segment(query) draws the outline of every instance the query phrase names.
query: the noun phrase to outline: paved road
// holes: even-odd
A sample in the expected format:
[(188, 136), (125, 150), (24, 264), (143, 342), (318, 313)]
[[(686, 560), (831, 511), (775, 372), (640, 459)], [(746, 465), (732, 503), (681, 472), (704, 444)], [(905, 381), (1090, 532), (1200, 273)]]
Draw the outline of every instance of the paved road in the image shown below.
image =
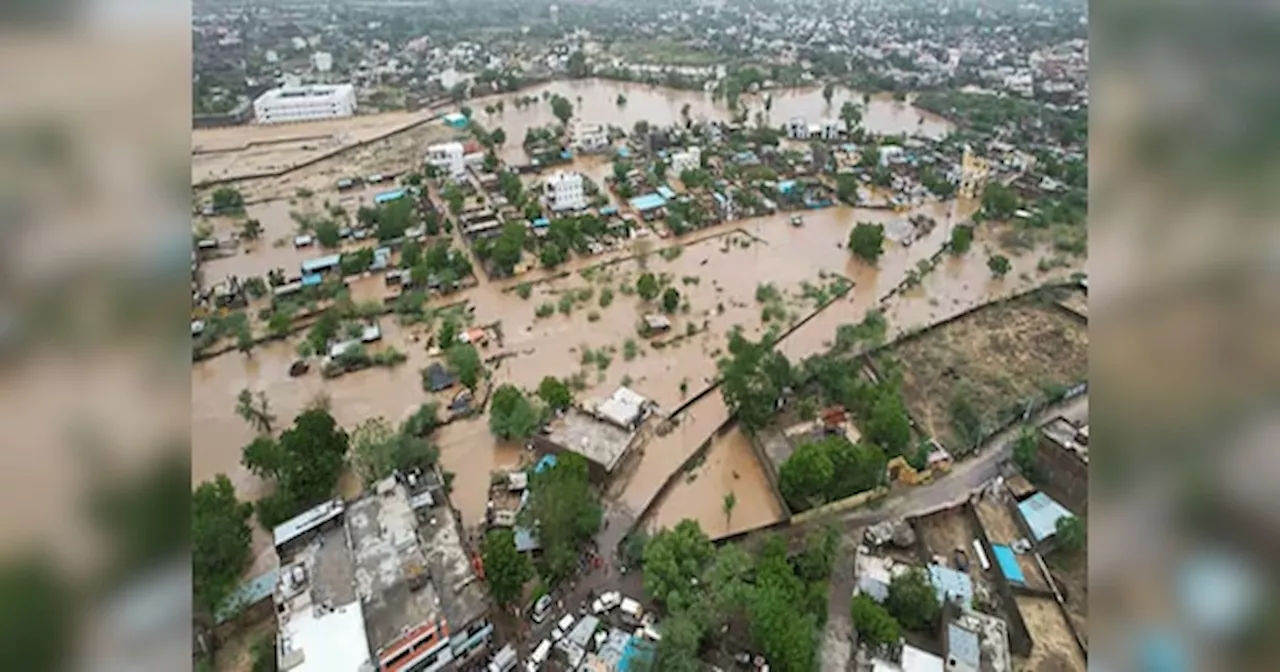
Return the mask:
[[(867, 509), (857, 509), (839, 515), (837, 519), (846, 527), (857, 527), (871, 525), (890, 519), (914, 516), (921, 513), (959, 503), (998, 474), (1002, 463), (1010, 457), (1020, 428), (1015, 427), (993, 437), (984, 447), (979, 449), (977, 456), (957, 463), (949, 473), (928, 485), (906, 489), (883, 500), (878, 507)], [(1050, 407), (1034, 418), (1032, 422), (1039, 424), (1060, 415), (1069, 419), (1086, 418), (1088, 411), (1088, 397), (1087, 393), (1073, 399)]]

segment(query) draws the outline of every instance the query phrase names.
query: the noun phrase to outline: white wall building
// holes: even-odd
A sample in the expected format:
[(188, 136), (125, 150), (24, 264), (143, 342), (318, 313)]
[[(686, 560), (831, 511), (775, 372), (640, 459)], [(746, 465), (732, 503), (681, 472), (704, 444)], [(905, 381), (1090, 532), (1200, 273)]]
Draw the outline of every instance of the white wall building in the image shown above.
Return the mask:
[(789, 138), (796, 139), (807, 139), (809, 136), (809, 127), (807, 121), (802, 117), (793, 117), (787, 124), (786, 130)]
[(555, 212), (583, 209), (587, 207), (587, 200), (583, 185), (583, 178), (579, 173), (558, 171), (547, 179), (544, 185), (544, 197), (549, 207)]
[(824, 119), (821, 123), (821, 135), (824, 140), (837, 140), (843, 137), (846, 131), (844, 119)]
[(465, 178), (466, 168), (465, 149), (461, 142), (451, 142), (429, 146), (425, 162), (437, 168), (453, 180), (460, 180)]
[(598, 152), (607, 148), (610, 144), (607, 129), (600, 124), (579, 123), (574, 130), (574, 144), (581, 152)]
[(328, 86), (280, 87), (265, 92), (254, 101), (254, 110), (256, 121), (263, 124), (301, 122), (354, 116), (357, 106), (355, 90), (351, 83)]
[(693, 147), (671, 154), (670, 167), (672, 173), (678, 176), (687, 170), (694, 170), (701, 167), (701, 152), (699, 147)]
[(333, 61), (332, 54), (328, 52), (314, 52), (311, 56), (311, 64), (316, 71), (324, 73), (329, 72), (332, 68)]

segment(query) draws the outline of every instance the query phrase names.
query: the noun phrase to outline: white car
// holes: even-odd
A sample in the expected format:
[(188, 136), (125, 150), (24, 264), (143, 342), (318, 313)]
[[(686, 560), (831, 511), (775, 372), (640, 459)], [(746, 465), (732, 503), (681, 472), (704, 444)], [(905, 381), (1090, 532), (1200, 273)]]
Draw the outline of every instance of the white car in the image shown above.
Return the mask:
[(570, 630), (574, 624), (575, 618), (572, 614), (565, 614), (559, 621), (553, 630), (551, 635), (552, 641), (558, 641), (564, 637)]
[(535, 649), (525, 664), (525, 667), (528, 672), (536, 672), (547, 659), (549, 657), (552, 645), (551, 641), (543, 639)]
[(617, 591), (612, 591), (604, 593), (592, 602), (592, 609), (593, 613), (598, 615), (611, 610), (618, 606), (622, 601), (621, 593)]
[(531, 613), (531, 618), (534, 623), (541, 623), (545, 618), (551, 606), (552, 602), (550, 595), (542, 595), (535, 603)]

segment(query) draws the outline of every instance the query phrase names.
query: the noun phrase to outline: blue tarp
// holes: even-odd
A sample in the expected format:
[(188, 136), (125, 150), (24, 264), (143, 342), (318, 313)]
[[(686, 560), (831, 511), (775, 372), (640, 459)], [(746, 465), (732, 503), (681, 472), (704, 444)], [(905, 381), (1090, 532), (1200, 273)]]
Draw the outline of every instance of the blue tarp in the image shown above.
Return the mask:
[(992, 547), (997, 563), (1006, 579), (1014, 583), (1022, 585), (1026, 584), (1025, 576), (1017, 561), (1016, 556), (1009, 546), (992, 544)]
[(443, 118), (446, 123), (456, 128), (464, 128), (467, 124), (467, 119), (463, 114), (458, 113), (445, 114)]
[(532, 220), (532, 226), (535, 228), (543, 228), (549, 226), (549, 219), (544, 217)]
[(780, 181), (777, 185), (777, 189), (779, 193), (789, 193), (796, 185), (796, 180), (786, 180), (784, 181)]
[(653, 658), (653, 646), (633, 635), (628, 641), (617, 666), (618, 672), (627, 672), (633, 669), (646, 669), (645, 662)]
[(676, 194), (673, 190), (666, 186), (659, 186), (656, 191), (663, 197), (668, 200), (675, 198)]
[(374, 201), (376, 204), (380, 204), (400, 199), (405, 196), (406, 190), (404, 189), (397, 189), (399, 190), (388, 191), (380, 193), (374, 196)]
[(606, 216), (617, 215), (618, 211), (617, 207), (613, 206), (608, 206), (599, 210), (600, 216)]
[(647, 194), (631, 199), (630, 204), (633, 208), (641, 212), (656, 209), (662, 207), (666, 204), (666, 199), (658, 194)]
[(1017, 505), (1018, 509), (1031, 531), (1037, 543), (1051, 537), (1056, 531), (1056, 524), (1059, 519), (1071, 516), (1071, 512), (1054, 500), (1042, 492), (1038, 492)]
[(535, 473), (540, 473), (546, 469), (555, 466), (557, 462), (555, 455), (551, 454), (547, 454), (542, 457), (535, 467)]
[(566, 160), (571, 160), (573, 157), (573, 151), (565, 149), (560, 154), (560, 158)]
[(626, 147), (620, 147), (617, 152), (617, 155), (622, 158), (626, 158), (631, 155), (631, 151)]
[(515, 527), (513, 530), (514, 543), (518, 552), (525, 552), (540, 549), (540, 543), (532, 529), (521, 527)]
[(316, 286), (321, 284), (323, 280), (323, 276), (317, 273), (311, 273), (307, 274), (304, 274), (301, 279), (301, 284), (303, 287)]

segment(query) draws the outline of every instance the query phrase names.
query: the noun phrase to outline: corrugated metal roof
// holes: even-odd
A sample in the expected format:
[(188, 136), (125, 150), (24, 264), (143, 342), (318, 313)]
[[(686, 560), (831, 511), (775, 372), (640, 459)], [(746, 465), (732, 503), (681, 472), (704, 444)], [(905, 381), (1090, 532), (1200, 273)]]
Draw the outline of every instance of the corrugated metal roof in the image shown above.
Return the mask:
[(1012, 582), (1024, 585), (1026, 584), (1025, 575), (1022, 570), (1013, 551), (1009, 546), (992, 544), (992, 547), (997, 563), (1006, 579)]
[(953, 658), (969, 666), (969, 669), (978, 669), (980, 662), (980, 653), (979, 638), (977, 634), (952, 622), (948, 627), (947, 646), (948, 658)]
[(1059, 519), (1072, 516), (1071, 512), (1043, 492), (1038, 492), (1017, 505), (1018, 510), (1031, 530), (1036, 542), (1042, 541), (1052, 536), (1056, 531), (1056, 524)]
[(280, 569), (276, 568), (262, 574), (241, 584), (220, 606), (216, 615), (216, 622), (220, 624), (235, 616), (238, 611), (242, 606), (247, 607), (271, 597), (279, 579)]
[(969, 575), (950, 568), (939, 565), (929, 565), (928, 569), (931, 582), (937, 590), (938, 596), (940, 602), (948, 600), (958, 601), (963, 607), (969, 607), (973, 600), (973, 587), (972, 580)]

